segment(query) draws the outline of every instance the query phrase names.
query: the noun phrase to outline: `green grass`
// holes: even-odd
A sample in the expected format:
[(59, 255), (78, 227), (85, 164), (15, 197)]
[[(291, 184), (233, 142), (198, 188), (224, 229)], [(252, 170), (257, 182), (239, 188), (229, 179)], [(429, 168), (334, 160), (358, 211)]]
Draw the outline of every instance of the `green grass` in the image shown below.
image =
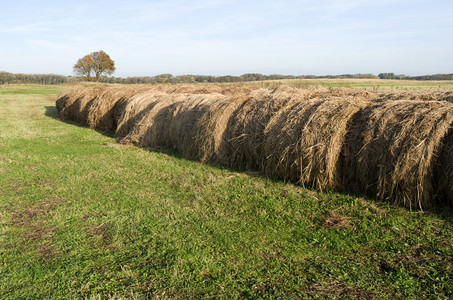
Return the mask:
[(322, 193), (283, 182), (270, 180), (254, 174), (214, 167), (183, 159), (170, 152), (158, 152), (117, 144), (110, 135), (60, 121), (55, 106), (56, 95), (64, 87), (26, 86), (0, 87), (0, 299), (143, 298), (225, 298), (310, 298), (447, 299), (453, 297), (453, 211), (445, 207), (418, 213), (366, 198), (338, 193)]
[(32, 94), (43, 95), (54, 95), (60, 93), (66, 86), (61, 85), (59, 86), (43, 86), (37, 85), (27, 84), (19, 85), (16, 84), (12, 85), (6, 85), (0, 87), (0, 95), (28, 95)]

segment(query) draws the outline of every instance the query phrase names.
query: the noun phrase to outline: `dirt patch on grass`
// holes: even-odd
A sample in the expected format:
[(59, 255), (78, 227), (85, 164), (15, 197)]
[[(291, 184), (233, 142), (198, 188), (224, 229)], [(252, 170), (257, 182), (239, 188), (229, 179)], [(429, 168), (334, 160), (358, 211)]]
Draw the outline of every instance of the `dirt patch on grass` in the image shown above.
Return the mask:
[(348, 218), (339, 214), (331, 209), (326, 217), (323, 224), (323, 227), (327, 229), (337, 229), (348, 228), (351, 226)]
[[(103, 222), (99, 220), (107, 215), (102, 212), (91, 212), (82, 216), (83, 221), (91, 223), (85, 226), (85, 230), (92, 236), (96, 237), (97, 241), (95, 247), (102, 248), (109, 246), (111, 241), (110, 226), (107, 222)], [(93, 224), (90, 222), (96, 222)]]
[(107, 240), (109, 239), (108, 235), (107, 224), (105, 223), (100, 223), (102, 224), (90, 226), (90, 232), (96, 236), (100, 237), (103, 240)]
[(112, 233), (111, 226), (106, 222), (104, 222), (100, 224), (93, 224), (88, 226), (86, 230), (90, 233), (89, 234), (95, 238), (95, 242), (94, 245), (95, 247), (100, 249), (109, 248), (116, 248), (116, 246), (112, 245), (112, 236), (111, 231)]
[(337, 281), (333, 281), (322, 285), (315, 284), (312, 288), (312, 295), (320, 298), (349, 299), (378, 299), (373, 293), (366, 292), (361, 289), (357, 287), (348, 286), (341, 282)]
[(58, 229), (54, 226), (50, 224), (49, 220), (46, 217), (60, 204), (64, 202), (64, 200), (56, 197), (50, 197), (40, 201), (39, 201), (32, 206), (18, 209), (13, 207), (5, 210), (11, 212), (11, 220), (2, 225), (12, 226), (20, 229), (23, 234), (23, 246), (26, 247), (30, 245), (35, 246), (37, 252), (40, 257), (47, 258), (51, 258), (60, 252), (53, 247), (53, 238)]

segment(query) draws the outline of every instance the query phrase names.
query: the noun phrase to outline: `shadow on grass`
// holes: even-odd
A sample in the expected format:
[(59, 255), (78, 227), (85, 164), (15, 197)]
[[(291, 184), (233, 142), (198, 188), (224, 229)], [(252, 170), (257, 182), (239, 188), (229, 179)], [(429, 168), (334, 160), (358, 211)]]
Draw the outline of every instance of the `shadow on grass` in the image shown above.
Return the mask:
[(57, 106), (45, 106), (45, 116), (55, 119), (60, 119), (60, 115), (56, 107)]
[(374, 195), (364, 192), (353, 191), (349, 191), (349, 192), (336, 190), (335, 193), (346, 195), (357, 198), (361, 198), (379, 207), (387, 206), (391, 208), (401, 208), (407, 211), (408, 213), (411, 212), (415, 214), (431, 214), (436, 216), (449, 223), (453, 224), (453, 207), (446, 204), (446, 202), (442, 202), (442, 200), (437, 200), (433, 207), (425, 209), (421, 211), (415, 208), (411, 208), (405, 207), (401, 205), (389, 203), (383, 200), (378, 198)]
[[(436, 205), (428, 209), (421, 211), (415, 209), (411, 209), (397, 204), (392, 204), (364, 192), (349, 192), (342, 190), (335, 190), (331, 191), (323, 191), (326, 193), (334, 193), (350, 197), (361, 198), (381, 208), (387, 207), (402, 208), (408, 212), (427, 214), (432, 214), (453, 225), (453, 207), (448, 206), (444, 203), (438, 201)], [(263, 178), (270, 181), (275, 182), (289, 184), (296, 186), (301, 187), (298, 183), (276, 178), (267, 177), (263, 172), (236, 167), (230, 167), (213, 164), (209, 164), (209, 166), (222, 170), (226, 170), (230, 172), (239, 173), (256, 178)], [(147, 151), (154, 153), (164, 154), (170, 157), (184, 160), (199, 163), (201, 162), (184, 157), (175, 150), (174, 149), (158, 148), (141, 148)], [(304, 187), (304, 189), (313, 193), (321, 193), (323, 192), (310, 187)]]
[[(73, 125), (82, 128), (89, 128), (89, 127), (76, 122), (70, 121), (62, 120), (60, 115), (56, 107), (54, 106), (45, 106), (45, 116), (46, 116), (53, 119), (61, 121), (65, 123)], [(95, 130), (99, 133), (105, 136), (113, 138), (116, 136), (112, 133), (103, 131)]]
[[(433, 214), (452, 224), (453, 222), (453, 208), (444, 204), (439, 203), (438, 205), (424, 211), (424, 213)], [(248, 176), (255, 177), (266, 178), (275, 182), (283, 182), (291, 184), (297, 184), (280, 179), (268, 178), (262, 172), (249, 170), (242, 168), (228, 167), (209, 164), (213, 167), (238, 173), (242, 173)], [(72, 125), (83, 128), (88, 128), (87, 126), (74, 122), (61, 120), (61, 116), (55, 106), (45, 106), (45, 115), (56, 120), (59, 120)], [(163, 148), (143, 148), (150, 152), (165, 154), (174, 158), (198, 162), (184, 157), (175, 150)], [(333, 191), (340, 194), (341, 194), (359, 198), (364, 198), (368, 201), (370, 201), (377, 205), (384, 204), (384, 201), (377, 199), (371, 195), (368, 195), (364, 193), (339, 191)], [(108, 137), (115, 138), (114, 133), (95, 130), (99, 133)], [(319, 192), (314, 189), (307, 188), (314, 192)], [(410, 208), (406, 208), (409, 212)]]

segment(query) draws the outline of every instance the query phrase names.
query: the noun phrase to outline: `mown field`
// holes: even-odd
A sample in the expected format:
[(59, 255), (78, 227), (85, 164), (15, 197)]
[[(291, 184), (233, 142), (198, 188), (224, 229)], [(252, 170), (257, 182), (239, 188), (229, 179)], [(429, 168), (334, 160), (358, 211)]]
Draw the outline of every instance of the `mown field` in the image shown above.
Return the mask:
[[(117, 144), (111, 135), (62, 121), (55, 107), (55, 99), (65, 86), (16, 85), (0, 87), (0, 293), (2, 299), (45, 298), (58, 299), (77, 298), (100, 299), (260, 298), (433, 299), (453, 298), (453, 210), (447, 207), (437, 207), (421, 212), (395, 206), (359, 195), (340, 193), (323, 193), (239, 170), (214, 167), (178, 157), (176, 153), (150, 150)], [(402, 83), (394, 81), (378, 81), (387, 88)], [(447, 82), (432, 89), (451, 90), (451, 83)], [(351, 85), (343, 80), (330, 85)], [(424, 89), (429, 83), (419, 83)]]

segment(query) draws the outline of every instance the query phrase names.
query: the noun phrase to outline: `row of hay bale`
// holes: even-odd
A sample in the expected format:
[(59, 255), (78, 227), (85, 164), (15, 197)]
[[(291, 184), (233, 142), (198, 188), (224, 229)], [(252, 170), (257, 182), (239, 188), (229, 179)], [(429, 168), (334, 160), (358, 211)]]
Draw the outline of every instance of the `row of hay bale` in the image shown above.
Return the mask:
[(118, 141), (143, 147), (175, 149), (184, 157), (208, 163), (260, 171), (272, 178), (279, 178), (322, 190), (340, 190), (354, 192), (364, 192), (384, 200), (410, 207), (427, 208), (438, 202), (453, 204), (453, 131), (453, 104), (448, 101), (449, 96), (439, 95), (438, 100), (433, 100), (429, 95), (403, 98), (363, 91), (350, 89), (327, 89), (323, 88), (297, 89), (283, 86), (273, 90), (249, 87), (191, 86), (176, 87), (160, 86), (127, 86), (123, 87), (80, 88), (65, 90), (59, 97), (56, 104), (63, 120), (75, 121), (95, 129), (115, 133)]

